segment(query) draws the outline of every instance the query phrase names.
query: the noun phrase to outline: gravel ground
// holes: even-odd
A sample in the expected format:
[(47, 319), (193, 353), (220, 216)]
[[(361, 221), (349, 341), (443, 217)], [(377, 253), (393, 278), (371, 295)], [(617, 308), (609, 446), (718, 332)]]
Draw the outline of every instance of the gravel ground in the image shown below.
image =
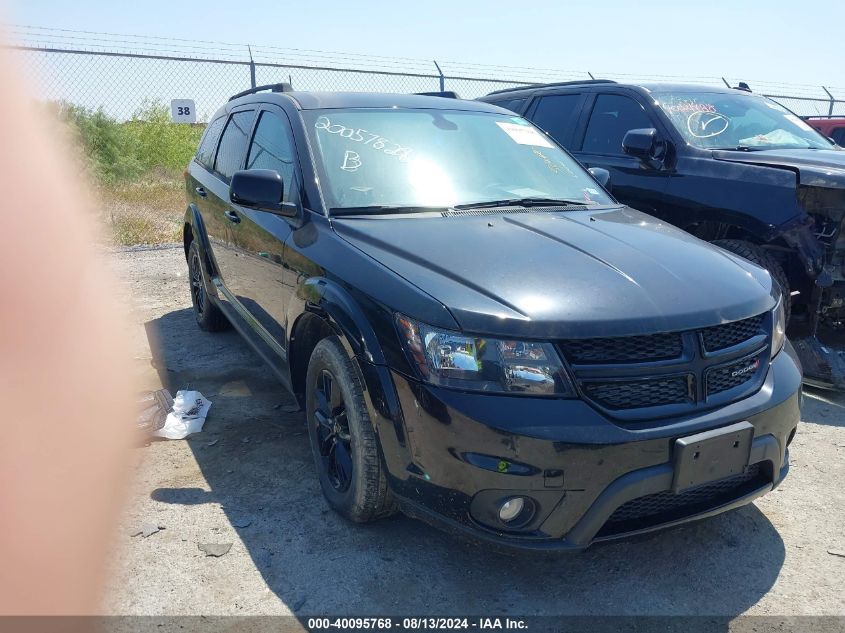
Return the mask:
[[(184, 441), (159, 441), (134, 451), (135, 485), (115, 548), (114, 577), (103, 613), (143, 615), (382, 614), (609, 615), (845, 615), (845, 558), (828, 552), (845, 552), (845, 397), (827, 392), (807, 392), (801, 427), (792, 447), (792, 473), (778, 490), (750, 506), (706, 521), (625, 542), (598, 546), (567, 558), (505, 557), (465, 543), (408, 518), (398, 517), (368, 526), (352, 525), (327, 509), (319, 491), (301, 414), (284, 412), (292, 400), (235, 333), (206, 334), (192, 322), (184, 256), (178, 247), (118, 251), (112, 258), (138, 322), (133, 330), (139, 379), (146, 388), (196, 388), (214, 402), (204, 431)], [(149, 521), (165, 527), (147, 538), (128, 536), (132, 528)], [(205, 543), (233, 545), (223, 557), (208, 557), (198, 548)]]

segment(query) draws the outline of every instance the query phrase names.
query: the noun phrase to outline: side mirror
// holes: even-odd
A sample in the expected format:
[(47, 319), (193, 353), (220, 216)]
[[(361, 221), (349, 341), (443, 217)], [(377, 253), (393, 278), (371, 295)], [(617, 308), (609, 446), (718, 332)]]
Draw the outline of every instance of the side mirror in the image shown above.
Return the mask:
[(282, 177), (276, 170), (255, 169), (236, 171), (232, 177), (230, 188), (230, 202), (246, 207), (283, 215), (294, 215), (297, 206), (282, 202), (284, 187)]
[(610, 189), (610, 172), (603, 168), (598, 168), (594, 167), (588, 169), (589, 173), (594, 177), (603, 188), (609, 191)]
[(657, 133), (655, 128), (644, 128), (642, 129), (634, 129), (627, 132), (623, 138), (622, 147), (624, 153), (641, 159), (648, 160), (654, 158), (655, 150), (657, 145)]

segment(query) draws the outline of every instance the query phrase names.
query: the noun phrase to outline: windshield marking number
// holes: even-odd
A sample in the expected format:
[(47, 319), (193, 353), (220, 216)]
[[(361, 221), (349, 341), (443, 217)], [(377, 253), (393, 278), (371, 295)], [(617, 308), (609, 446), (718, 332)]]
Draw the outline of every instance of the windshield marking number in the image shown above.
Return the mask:
[(398, 157), (400, 161), (406, 162), (413, 151), (410, 147), (404, 147), (384, 137), (361, 128), (349, 128), (340, 124), (332, 124), (328, 117), (321, 115), (315, 123), (315, 129), (324, 130), (330, 134), (335, 134), (352, 141), (359, 142), (381, 151), (388, 155)]

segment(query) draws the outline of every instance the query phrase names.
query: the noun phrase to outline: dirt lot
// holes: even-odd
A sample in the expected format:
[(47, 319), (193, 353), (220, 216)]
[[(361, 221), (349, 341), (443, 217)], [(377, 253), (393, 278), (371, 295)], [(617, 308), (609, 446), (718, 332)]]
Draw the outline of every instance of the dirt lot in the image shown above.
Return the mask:
[[(157, 441), (132, 453), (138, 475), (121, 532), (116, 536), (115, 577), (103, 611), (112, 614), (397, 614), (624, 614), (789, 615), (812, 614), (845, 615), (845, 558), (828, 552), (845, 550), (845, 397), (823, 392), (807, 393), (801, 427), (792, 448), (792, 472), (780, 489), (746, 508), (713, 519), (628, 542), (599, 546), (566, 558), (504, 557), (467, 544), (402, 516), (370, 526), (351, 525), (326, 508), (319, 491), (300, 414), (283, 412), (292, 400), (235, 333), (206, 334), (193, 324), (184, 258), (179, 247), (116, 252), (112, 258), (138, 322), (133, 330), (139, 375), (147, 388), (197, 388), (214, 402), (204, 432), (184, 441)], [(233, 543), (230, 552), (219, 558), (205, 557), (198, 543)], [(128, 536), (129, 529), (148, 521), (166, 528), (146, 538)]]

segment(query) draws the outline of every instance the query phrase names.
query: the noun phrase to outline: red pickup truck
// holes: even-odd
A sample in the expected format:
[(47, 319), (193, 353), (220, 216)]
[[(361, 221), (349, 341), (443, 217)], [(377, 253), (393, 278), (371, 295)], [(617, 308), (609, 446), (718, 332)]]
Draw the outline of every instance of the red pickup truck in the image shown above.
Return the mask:
[(807, 117), (806, 122), (821, 133), (828, 137), (833, 139), (838, 145), (845, 147), (845, 117), (817, 116), (819, 117)]

